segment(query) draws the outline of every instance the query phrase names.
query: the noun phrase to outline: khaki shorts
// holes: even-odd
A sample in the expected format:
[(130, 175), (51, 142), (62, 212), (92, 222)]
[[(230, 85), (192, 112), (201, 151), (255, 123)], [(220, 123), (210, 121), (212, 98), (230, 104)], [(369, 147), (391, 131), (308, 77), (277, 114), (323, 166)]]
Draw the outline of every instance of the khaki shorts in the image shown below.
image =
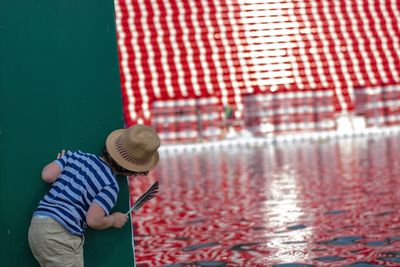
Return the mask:
[(70, 234), (66, 229), (57, 222), (51, 218), (43, 217), (33, 217), (31, 223), (29, 230), (28, 237), (29, 244), (33, 254), (42, 267), (83, 267), (83, 248), (84, 238), (82, 237)]

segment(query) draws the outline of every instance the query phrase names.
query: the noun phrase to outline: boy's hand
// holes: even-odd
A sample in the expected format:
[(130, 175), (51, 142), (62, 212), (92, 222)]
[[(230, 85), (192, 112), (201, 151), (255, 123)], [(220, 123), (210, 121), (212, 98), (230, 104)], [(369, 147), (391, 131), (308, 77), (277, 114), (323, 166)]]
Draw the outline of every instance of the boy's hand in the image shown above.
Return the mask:
[(57, 159), (58, 159), (65, 155), (65, 150), (64, 149), (59, 153), (57, 155)]
[(125, 225), (128, 220), (128, 216), (123, 213), (118, 212), (114, 212), (112, 215), (114, 220), (113, 221), (113, 227), (117, 228), (121, 228)]
[(87, 224), (92, 228), (97, 230), (101, 230), (106, 229), (112, 227), (118, 228), (122, 228), (126, 223), (128, 220), (128, 216), (124, 214), (119, 212), (115, 212), (109, 215), (105, 216), (105, 213), (103, 209), (100, 205), (95, 202), (93, 202), (89, 208), (87, 213), (86, 220)]

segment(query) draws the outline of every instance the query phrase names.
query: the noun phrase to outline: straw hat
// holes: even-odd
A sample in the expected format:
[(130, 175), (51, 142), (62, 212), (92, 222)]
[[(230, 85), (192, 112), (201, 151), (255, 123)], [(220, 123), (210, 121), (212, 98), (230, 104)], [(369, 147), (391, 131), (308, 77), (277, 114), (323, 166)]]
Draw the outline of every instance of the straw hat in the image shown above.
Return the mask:
[(119, 129), (109, 134), (106, 141), (106, 146), (109, 154), (120, 166), (128, 170), (139, 172), (151, 170), (159, 161), (159, 155), (157, 151), (160, 145), (160, 139), (156, 132), (150, 127), (143, 125), (135, 125), (125, 129)]

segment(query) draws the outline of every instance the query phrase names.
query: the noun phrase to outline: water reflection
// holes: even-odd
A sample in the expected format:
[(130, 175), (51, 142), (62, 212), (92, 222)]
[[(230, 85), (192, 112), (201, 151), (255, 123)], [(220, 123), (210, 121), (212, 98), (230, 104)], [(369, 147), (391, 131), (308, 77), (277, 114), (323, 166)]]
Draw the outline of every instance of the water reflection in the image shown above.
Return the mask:
[(400, 194), (398, 188), (400, 170), (399, 135), (390, 137), (349, 139), (258, 147), (234, 147), (198, 152), (164, 152), (159, 165), (149, 180), (141, 179), (131, 184), (131, 192), (135, 200), (154, 180), (160, 180), (160, 191), (157, 201), (151, 200), (135, 216), (135, 229), (136, 255), (138, 266), (400, 266), (400, 226), (398, 212)]

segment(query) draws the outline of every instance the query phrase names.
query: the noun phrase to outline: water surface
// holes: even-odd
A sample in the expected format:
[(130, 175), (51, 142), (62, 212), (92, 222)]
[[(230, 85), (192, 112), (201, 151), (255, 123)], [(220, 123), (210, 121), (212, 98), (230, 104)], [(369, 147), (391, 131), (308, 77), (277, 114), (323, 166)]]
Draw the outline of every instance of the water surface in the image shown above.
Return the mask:
[(132, 198), (135, 199), (156, 180), (160, 181), (160, 192), (156, 199), (152, 200), (134, 215), (137, 267), (152, 266), (314, 266), (400, 266), (400, 223), (399, 219), (400, 197), (399, 187), (400, 169), (399, 135), (387, 137), (345, 139), (269, 145), (263, 147), (235, 146), (196, 152), (162, 152), (160, 163), (148, 179), (140, 178), (130, 183)]

